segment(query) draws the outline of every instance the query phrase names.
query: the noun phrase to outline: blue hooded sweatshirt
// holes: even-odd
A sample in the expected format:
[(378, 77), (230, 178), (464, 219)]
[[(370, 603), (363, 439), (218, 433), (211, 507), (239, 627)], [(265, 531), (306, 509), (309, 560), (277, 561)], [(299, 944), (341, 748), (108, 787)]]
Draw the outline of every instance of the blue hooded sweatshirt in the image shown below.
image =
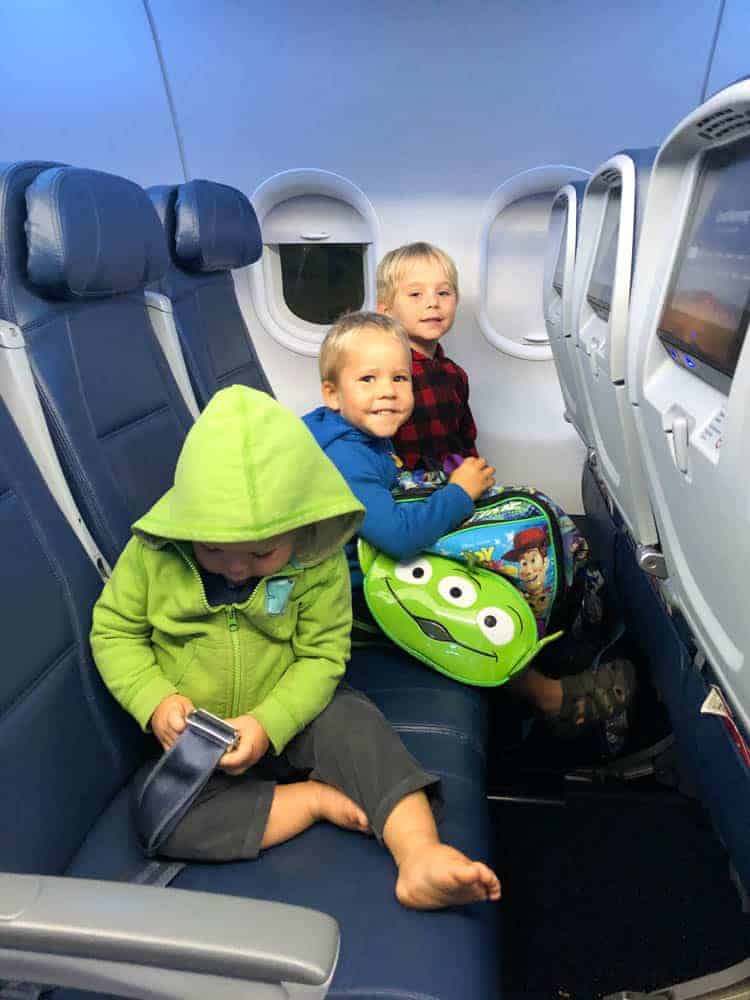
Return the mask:
[[(305, 415), (302, 419), (328, 457), (336, 466), (366, 511), (360, 530), (361, 535), (375, 547), (398, 561), (408, 561), (432, 545), (444, 533), (454, 528), (473, 513), (474, 507), (472, 500), (462, 487), (448, 483), (422, 502), (396, 503), (390, 491), (397, 483), (397, 467), (391, 439), (379, 438), (357, 428), (337, 412), (322, 406)], [(353, 566), (353, 584), (361, 582)]]

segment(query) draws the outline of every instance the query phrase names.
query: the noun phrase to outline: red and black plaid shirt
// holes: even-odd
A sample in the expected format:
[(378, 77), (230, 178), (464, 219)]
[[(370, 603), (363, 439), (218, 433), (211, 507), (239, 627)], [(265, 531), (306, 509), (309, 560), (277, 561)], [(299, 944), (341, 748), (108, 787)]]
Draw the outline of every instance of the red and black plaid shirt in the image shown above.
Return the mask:
[(469, 388), (467, 373), (446, 356), (438, 343), (434, 359), (412, 350), (412, 375), (415, 404), (411, 417), (399, 430), (393, 439), (395, 449), (407, 468), (442, 468), (443, 461), (448, 455), (477, 456), (476, 443), (476, 427), (468, 404)]

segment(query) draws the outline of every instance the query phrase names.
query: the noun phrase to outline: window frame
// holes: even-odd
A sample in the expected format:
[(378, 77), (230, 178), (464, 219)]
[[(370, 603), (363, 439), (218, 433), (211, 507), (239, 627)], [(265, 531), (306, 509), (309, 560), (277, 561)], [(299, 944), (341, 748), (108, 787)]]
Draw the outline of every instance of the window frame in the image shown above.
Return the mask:
[[(292, 198), (306, 196), (322, 196), (339, 200), (357, 211), (365, 221), (371, 239), (363, 244), (364, 289), (365, 293), (362, 309), (371, 310), (376, 307), (376, 273), (379, 245), (379, 224), (374, 208), (364, 192), (342, 176), (327, 171), (307, 168), (290, 170), (273, 175), (257, 187), (251, 198), (263, 235), (263, 221), (277, 205)], [(260, 261), (251, 266), (249, 273), (251, 299), (262, 326), (273, 339), (292, 352), (305, 356), (318, 357), (321, 342), (331, 326), (306, 321), (295, 315), (284, 300), (279, 245), (264, 242), (264, 251)], [(300, 240), (301, 244), (326, 244), (326, 239), (315, 238), (312, 233), (309, 240)]]
[[(538, 344), (518, 342), (496, 330), (489, 315), (487, 298), (488, 284), (490, 235), (497, 218), (511, 205), (526, 198), (538, 195), (549, 194), (552, 202), (559, 189), (569, 182), (588, 179), (588, 173), (576, 167), (560, 164), (534, 168), (518, 173), (496, 188), (487, 201), (480, 224), (479, 249), (479, 293), (477, 303), (477, 320), (483, 334), (490, 344), (503, 353), (523, 360), (536, 361), (552, 360), (553, 356), (546, 329), (540, 331), (544, 338)], [(540, 286), (540, 298), (544, 292)]]

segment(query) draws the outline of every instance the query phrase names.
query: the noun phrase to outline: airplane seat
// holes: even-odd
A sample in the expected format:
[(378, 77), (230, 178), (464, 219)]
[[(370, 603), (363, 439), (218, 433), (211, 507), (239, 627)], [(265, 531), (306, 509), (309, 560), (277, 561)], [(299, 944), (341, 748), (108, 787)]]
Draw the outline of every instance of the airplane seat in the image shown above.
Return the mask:
[(354, 648), (346, 672), (347, 682), (365, 692), (401, 734), (412, 732), (432, 732), (438, 737), (452, 733), (461, 741), (474, 748), (483, 770), (489, 737), (489, 704), (485, 690), (462, 684), (428, 667), (394, 646)]
[(194, 180), (184, 184), (152, 187), (147, 191), (166, 232), (170, 264), (167, 271), (153, 287), (172, 302), (176, 325), (196, 399), (201, 410), (217, 389), (237, 383), (274, 394), (256, 353), (235, 293), (231, 271), (256, 262), (262, 255), (261, 234), (253, 207), (244, 194), (228, 186), (204, 180)]
[(628, 384), (639, 444), (669, 581), (670, 597), (686, 626), (687, 665), (673, 722), (692, 758), (702, 797), (747, 891), (750, 887), (750, 842), (746, 836), (750, 807), (750, 630), (744, 572), (750, 560), (750, 491), (746, 455), (749, 435), (750, 355), (746, 334), (750, 309), (750, 79), (741, 80), (717, 93), (677, 124), (660, 148), (653, 167), (639, 246), (639, 257), (632, 297), (627, 362)]
[(637, 265), (637, 248), (656, 148), (622, 150), (601, 164), (593, 173), (586, 186), (578, 231), (579, 239), (571, 320), (578, 337), (578, 369), (584, 404), (589, 419), (596, 473), (636, 545), (654, 547), (658, 538), (642, 464), (626, 377), (627, 339), (631, 289)]
[[(130, 534), (130, 526), (172, 483), (177, 456), (192, 419), (155, 336), (143, 298), (142, 285), (159, 277), (166, 265), (164, 234), (147, 194), (131, 181), (92, 171), (46, 164), (15, 164), (0, 172), (0, 193), (6, 189), (0, 243), (8, 259), (0, 278), (2, 316), (19, 327), (59, 460), (83, 518), (105, 558), (113, 565)], [(450, 727), (483, 751), (487, 712), (481, 693), (455, 685), (448, 693), (429, 670), (415, 686), (410, 666), (395, 656), (389, 665), (389, 683), (372, 692), (374, 700), (396, 725)], [(365, 673), (372, 677), (376, 661), (369, 657)], [(237, 242), (247, 239), (243, 228), (237, 230)]]
[(146, 192), (129, 180), (100, 172), (46, 163), (16, 163), (0, 167), (0, 318), (15, 326), (26, 351), (54, 445), (77, 505), (105, 558), (113, 563), (129, 536), (130, 525), (170, 486), (180, 447), (192, 420), (153, 332), (143, 298), (144, 285), (157, 279), (167, 265), (163, 232)]
[[(113, 561), (131, 523), (172, 480), (174, 462), (190, 419), (151, 329), (141, 290), (162, 269), (163, 233), (145, 193), (125, 179), (44, 163), (10, 165), (0, 171), (1, 233), (0, 306), (23, 338), (56, 447), (85, 519), (98, 530), (99, 543)], [(37, 559), (32, 543), (43, 536), (13, 517), (13, 492), (1, 494), (15, 558), (4, 560), (4, 606), (28, 653), (4, 672), (0, 780), (5, 815), (0, 836), (0, 871), (50, 873), (117, 881), (142, 861), (131, 826), (129, 776), (142, 757), (144, 738), (103, 690), (87, 651), (90, 609), (100, 587), (96, 572), (74, 540), (62, 542), (63, 556), (56, 562), (45, 550)], [(172, 884), (178, 888), (306, 904), (336, 917), (345, 932), (333, 990), (336, 995), (453, 998), (494, 995), (497, 982), (497, 909), (477, 906), (438, 915), (403, 910), (393, 896), (394, 865), (384, 849), (369, 839), (322, 824), (250, 864), (187, 866)], [(411, 696), (382, 683), (380, 692), (409, 751), (443, 779), (448, 809), (442, 828), (445, 838), (475, 857), (490, 857), (489, 818), (485, 799), (482, 704), (472, 690), (440, 684), (427, 670)], [(34, 528), (36, 493), (52, 504), (38, 477), (19, 503)], [(1, 943), (16, 931), (6, 909), (0, 922), (0, 977), (8, 956)], [(54, 513), (55, 531), (67, 539), (71, 526)], [(25, 467), (3, 448), (15, 475)], [(40, 754), (18, 751), (37, 740)], [(145, 907), (144, 927), (158, 926)], [(67, 582), (70, 575), (82, 578), (80, 588)], [(57, 997), (77, 996), (62, 989)]]
[(619, 575), (617, 553), (617, 541), (622, 531), (622, 521), (603, 487), (600, 479), (596, 474), (591, 459), (584, 463), (581, 486), (583, 506), (586, 516), (585, 534), (590, 547), (591, 557), (600, 567), (608, 586), (609, 595), (616, 603), (618, 610), (622, 610), (623, 592)]
[[(499, 912), (487, 903), (426, 914), (401, 908), (394, 895), (395, 866), (386, 849), (371, 838), (347, 832), (328, 824), (318, 824), (291, 840), (263, 853), (257, 861), (189, 864), (171, 883), (175, 888), (286, 903), (325, 912), (336, 919), (341, 928), (342, 945), (330, 995), (340, 998), (388, 997), (394, 1000), (410, 1000), (415, 996), (441, 1000), (499, 996)], [(482, 779), (477, 775), (475, 751), (447, 733), (437, 740), (434, 732), (400, 733), (408, 749), (442, 778), (447, 812), (439, 827), (442, 838), (471, 856), (490, 858), (491, 835)], [(113, 878), (142, 864), (129, 816), (129, 791), (127, 787), (116, 797), (86, 839), (67, 872), (80, 878)]]
[(579, 225), (583, 198), (586, 185), (582, 180), (566, 184), (556, 195), (551, 209), (543, 291), (544, 314), (550, 344), (563, 398), (565, 419), (571, 423), (588, 450), (592, 447), (593, 437), (579, 370), (578, 349), (578, 332), (573, 320), (573, 288), (579, 238)]
[[(20, 952), (30, 961), (40, 960), (34, 919), (24, 924), (24, 905), (15, 911), (16, 875), (69, 876), (72, 880), (34, 882), (30, 905), (43, 924), (46, 946), (52, 950), (43, 982), (54, 982), (55, 970), (101, 955), (103, 924), (115, 923), (115, 950), (139, 950), (127, 925), (119, 932), (121, 882), (144, 865), (132, 825), (130, 778), (144, 758), (144, 735), (115, 704), (101, 682), (90, 657), (87, 639), (91, 607), (101, 587), (98, 575), (44, 483), (4, 405), (0, 401), (0, 534), (4, 555), (0, 569), (6, 661), (0, 684), (0, 796), (3, 812), (0, 837), (0, 990)], [(393, 896), (394, 866), (386, 851), (372, 839), (322, 823), (250, 863), (186, 865), (171, 887), (239, 897), (262, 907), (266, 901), (298, 904), (333, 915), (342, 928), (341, 952), (331, 989), (336, 997), (388, 996), (396, 1000), (422, 996), (443, 1000), (496, 995), (498, 911), (490, 906), (475, 906), (433, 914), (402, 909)], [(443, 778), (448, 812), (440, 827), (445, 838), (473, 856), (489, 856), (488, 812), (474, 748), (451, 734), (416, 730), (402, 734), (410, 750)], [(126, 885), (138, 894), (121, 902), (123, 911), (135, 905), (144, 931), (144, 966), (160, 965), (149, 942), (158, 931), (179, 941), (185, 921), (162, 925), (164, 908), (181, 906), (170, 889)], [(263, 910), (240, 929), (248, 948), (263, 930), (262, 919), (277, 920), (274, 937), (282, 941), (293, 913)], [(112, 996), (102, 965), (95, 968), (88, 993), (62, 987), (51, 992), (55, 1000)], [(75, 879), (99, 879), (93, 906), (79, 908)], [(123, 980), (133, 989), (135, 966), (126, 966)], [(76, 928), (70, 954), (65, 950), (71, 922)], [(200, 907), (203, 896), (186, 899), (184, 907)], [(71, 909), (54, 901), (57, 887)], [(307, 922), (323, 918), (318, 911), (307, 915)]]
[(101, 589), (100, 577), (49, 493), (4, 404), (0, 400), (0, 534), (3, 556), (0, 566), (4, 660), (0, 690), (0, 794), (3, 819), (0, 828), (0, 871), (58, 873), (64, 871), (90, 828), (143, 758), (143, 738), (134, 722), (122, 712), (106, 690), (90, 660), (88, 646), (91, 608)]

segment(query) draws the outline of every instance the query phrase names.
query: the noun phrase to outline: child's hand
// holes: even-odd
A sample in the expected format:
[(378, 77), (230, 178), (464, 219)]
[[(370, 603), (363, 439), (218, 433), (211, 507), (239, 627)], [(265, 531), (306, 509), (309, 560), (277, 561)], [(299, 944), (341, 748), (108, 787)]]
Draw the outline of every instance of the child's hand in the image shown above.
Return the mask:
[(223, 720), (238, 731), (240, 735), (238, 746), (233, 750), (227, 752), (219, 759), (218, 766), (231, 775), (238, 775), (243, 773), (260, 760), (268, 750), (270, 743), (268, 736), (259, 722), (252, 715), (244, 715), (236, 718)]
[(449, 478), (449, 483), (453, 483), (463, 488), (473, 501), (477, 500), (495, 481), (495, 469), (491, 466), (482, 457), (467, 457), (458, 468), (453, 471)]
[(152, 714), (151, 721), (151, 728), (165, 751), (170, 749), (176, 740), (185, 729), (187, 716), (194, 710), (194, 706), (190, 699), (177, 693), (163, 699)]

